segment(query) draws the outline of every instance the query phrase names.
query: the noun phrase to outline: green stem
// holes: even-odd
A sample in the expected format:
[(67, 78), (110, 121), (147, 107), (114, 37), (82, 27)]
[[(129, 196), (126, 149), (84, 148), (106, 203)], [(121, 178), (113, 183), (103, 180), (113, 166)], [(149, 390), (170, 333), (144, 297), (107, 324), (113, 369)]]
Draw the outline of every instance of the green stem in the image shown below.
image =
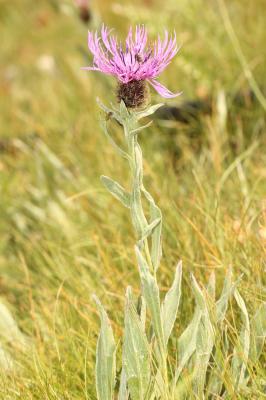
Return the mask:
[[(127, 140), (128, 149), (130, 156), (130, 164), (133, 184), (132, 185), (132, 196), (135, 208), (139, 210), (143, 220), (147, 223), (144, 212), (142, 204), (141, 193), (143, 169), (142, 164), (142, 159), (140, 163), (136, 156), (136, 148), (138, 147), (137, 136), (133, 134), (131, 134), (127, 123), (124, 123), (124, 128), (125, 136)], [(149, 266), (150, 270), (155, 277), (155, 269), (154, 269), (151, 257), (148, 239), (146, 237), (143, 242), (144, 244), (144, 249), (146, 260)], [(133, 196), (134, 182), (137, 183), (137, 188), (135, 188), (136, 192), (137, 192), (137, 196)], [(138, 236), (142, 232), (137, 232)], [(134, 226), (134, 220), (133, 223)]]
[[(123, 122), (124, 132), (128, 150), (132, 181), (131, 194), (131, 213), (133, 226), (136, 230), (139, 239), (142, 239), (144, 234), (144, 229), (147, 228), (149, 221), (146, 219), (142, 203), (143, 189), (142, 179), (143, 175), (142, 154), (137, 139), (137, 135), (131, 132), (137, 129), (137, 123), (133, 115), (132, 118), (126, 119)], [(162, 393), (162, 400), (169, 400), (167, 362), (167, 352), (162, 342), (159, 346), (161, 357), (161, 361), (159, 367), (160, 375), (165, 389), (165, 393)], [(156, 269), (153, 263), (151, 255), (150, 244), (148, 237), (146, 237), (142, 240), (143, 246), (143, 254), (149, 267), (150, 271), (156, 281)]]

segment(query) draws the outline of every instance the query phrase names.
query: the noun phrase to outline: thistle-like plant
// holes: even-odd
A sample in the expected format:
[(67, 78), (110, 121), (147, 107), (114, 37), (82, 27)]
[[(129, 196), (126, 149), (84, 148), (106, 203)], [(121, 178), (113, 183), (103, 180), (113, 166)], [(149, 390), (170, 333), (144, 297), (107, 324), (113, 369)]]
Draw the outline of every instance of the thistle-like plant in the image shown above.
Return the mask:
[[(261, 355), (266, 333), (266, 307), (263, 303), (251, 320), (243, 299), (237, 289), (237, 282), (233, 283), (231, 269), (228, 270), (220, 297), (216, 301), (215, 288), (215, 277), (212, 273), (207, 288), (202, 288), (197, 282), (194, 276), (191, 276), (191, 287), (196, 303), (194, 315), (191, 322), (177, 339), (177, 348), (175, 354), (170, 354), (169, 341), (177, 316), (181, 294), (182, 263), (178, 263), (172, 285), (161, 302), (157, 277), (162, 251), (161, 237), (162, 229), (162, 215), (152, 196), (144, 186), (143, 177), (142, 151), (138, 142), (138, 134), (150, 124), (140, 125), (141, 120), (152, 115), (162, 104), (147, 106), (147, 81), (164, 97), (173, 97), (177, 95), (172, 93), (155, 80), (177, 52), (176, 38), (169, 38), (167, 32), (163, 41), (158, 38), (157, 42), (147, 47), (147, 33), (145, 27), (137, 27), (134, 36), (131, 28), (124, 48), (104, 26), (101, 32), (101, 39), (95, 34), (89, 33), (89, 47), (94, 57), (94, 66), (86, 68), (116, 76), (118, 83), (117, 95), (120, 106), (109, 108), (99, 102), (100, 107), (109, 116), (102, 121), (104, 132), (117, 153), (127, 160), (131, 173), (131, 187), (129, 193), (119, 183), (106, 176), (100, 177), (105, 188), (129, 210), (136, 233), (137, 240), (135, 250), (141, 284), (141, 293), (137, 303), (133, 297), (131, 287), (126, 289), (125, 322), (122, 350), (122, 368), (118, 377), (116, 371), (116, 354), (117, 348), (109, 319), (99, 299), (95, 296), (101, 319), (101, 328), (97, 344), (96, 365), (96, 387), (98, 400), (131, 400), (216, 399), (220, 398), (227, 399), (238, 393), (252, 394), (252, 365)], [(239, 307), (242, 321), (242, 327), (233, 344), (227, 333), (229, 325), (226, 317), (229, 300), (234, 297)], [(125, 145), (122, 149), (114, 140), (108, 129), (108, 120), (111, 116), (123, 128)], [(143, 201), (149, 203), (149, 215), (145, 214)]]

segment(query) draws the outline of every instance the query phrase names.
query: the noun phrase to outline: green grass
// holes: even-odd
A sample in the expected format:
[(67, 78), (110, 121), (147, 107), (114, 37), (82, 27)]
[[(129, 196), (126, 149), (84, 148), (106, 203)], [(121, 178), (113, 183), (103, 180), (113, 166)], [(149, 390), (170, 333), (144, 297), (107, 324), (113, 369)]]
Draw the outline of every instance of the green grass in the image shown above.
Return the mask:
[[(1, 0), (0, 5), (0, 72), (2, 77), (0, 84), (0, 183), (0, 286), (1, 302), (7, 306), (25, 338), (3, 323), (0, 343), (13, 359), (12, 367), (1, 373), (0, 399), (95, 399), (94, 376), (95, 348), (99, 325), (96, 307), (91, 297), (95, 292), (106, 307), (114, 328), (116, 339), (121, 338), (125, 288), (130, 284), (138, 295), (139, 281), (133, 249), (135, 240), (128, 213), (102, 188), (98, 177), (102, 174), (111, 176), (128, 186), (127, 165), (112, 151), (99, 127), (100, 113), (96, 104), (96, 95), (106, 102), (114, 100), (114, 80), (79, 69), (91, 62), (86, 50), (87, 28), (79, 19), (72, 3), (51, 1), (15, 0), (8, 2)], [(252, 315), (265, 298), (266, 196), (266, 144), (265, 111), (257, 100), (246, 108), (234, 107), (226, 95), (248, 87), (243, 68), (229, 37), (217, 2), (198, 0), (167, 1), (163, 8), (160, 1), (103, 1), (95, 2), (93, 29), (102, 19), (123, 35), (129, 24), (144, 22), (154, 34), (166, 27), (175, 29), (182, 47), (178, 56), (161, 79), (171, 90), (182, 90), (184, 95), (168, 104), (178, 104), (187, 98), (195, 98), (203, 93), (212, 94), (217, 109), (212, 116), (202, 116), (200, 123), (187, 126), (174, 122), (156, 121), (140, 139), (144, 155), (145, 183), (160, 205), (164, 219), (164, 254), (159, 276), (160, 286), (166, 291), (172, 280), (175, 264), (182, 258), (184, 267), (182, 304), (175, 331), (179, 335), (191, 319), (194, 307), (188, 275), (193, 272), (200, 283), (206, 283), (213, 270), (216, 274), (219, 293), (228, 266), (232, 265), (235, 278), (243, 274), (239, 289)], [(228, 1), (228, 11), (247, 63), (259, 86), (265, 86), (265, 1)], [(53, 57), (55, 66), (49, 72), (40, 68), (44, 55)], [(258, 379), (263, 378), (265, 354), (255, 368)], [(249, 398), (265, 398), (260, 389)], [(242, 399), (241, 395), (233, 394), (235, 399)], [(154, 102), (160, 99), (154, 94)]]

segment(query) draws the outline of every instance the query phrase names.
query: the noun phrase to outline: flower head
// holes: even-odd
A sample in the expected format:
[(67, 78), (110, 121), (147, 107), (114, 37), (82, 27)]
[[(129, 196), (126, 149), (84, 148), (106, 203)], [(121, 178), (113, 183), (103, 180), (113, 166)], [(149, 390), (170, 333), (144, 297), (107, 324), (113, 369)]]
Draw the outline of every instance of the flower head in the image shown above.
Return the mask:
[[(119, 100), (124, 100), (127, 106), (132, 107), (141, 105), (144, 101), (140, 100), (140, 104), (134, 100), (130, 101), (131, 95), (136, 99), (145, 97), (147, 82), (163, 97), (168, 98), (176, 97), (179, 93), (173, 93), (156, 80), (158, 77), (171, 61), (176, 54), (178, 50), (176, 43), (176, 35), (170, 37), (166, 30), (163, 41), (159, 35), (157, 40), (151, 44), (147, 44), (148, 40), (147, 31), (144, 26), (136, 26), (134, 34), (132, 28), (130, 28), (124, 46), (117, 39), (103, 24), (101, 34), (88, 32), (88, 46), (94, 58), (92, 67), (86, 67), (83, 69), (98, 71), (114, 76), (119, 80), (118, 96)], [(126, 93), (127, 88), (130, 88), (130, 93)], [(140, 90), (143, 95), (139, 96)]]

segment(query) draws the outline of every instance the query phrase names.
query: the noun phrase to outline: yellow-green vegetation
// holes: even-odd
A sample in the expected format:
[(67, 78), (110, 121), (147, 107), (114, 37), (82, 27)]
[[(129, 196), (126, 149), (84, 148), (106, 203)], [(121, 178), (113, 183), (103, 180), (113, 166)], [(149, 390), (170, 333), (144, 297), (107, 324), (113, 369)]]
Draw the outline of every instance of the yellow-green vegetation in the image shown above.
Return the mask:
[[(251, 1), (169, 0), (163, 2), (156, 0), (117, 1), (105, 0), (91, 2), (92, 21), (87, 25), (79, 19), (77, 8), (70, 0), (15, 0), (11, 2), (0, 0), (1, 74), (0, 95), (0, 331), (1, 399), (95, 399), (94, 369), (96, 341), (99, 329), (97, 309), (91, 295), (97, 294), (109, 315), (117, 343), (122, 335), (125, 289), (131, 284), (135, 296), (139, 295), (139, 280), (134, 251), (135, 239), (128, 212), (102, 187), (99, 176), (103, 174), (113, 177), (127, 187), (130, 183), (127, 163), (116, 155), (100, 128), (99, 121), (102, 117), (96, 102), (96, 96), (106, 103), (114, 101), (115, 81), (100, 74), (83, 71), (79, 68), (91, 64), (87, 49), (87, 29), (95, 29), (103, 21), (123, 35), (131, 24), (145, 23), (152, 34), (162, 33), (164, 28), (175, 29), (181, 50), (160, 80), (174, 91), (183, 90), (183, 95), (166, 103), (180, 106), (185, 99), (211, 98), (213, 113), (202, 115), (188, 124), (158, 119), (139, 138), (143, 149), (145, 185), (158, 203), (163, 213), (163, 256), (158, 279), (164, 294), (171, 284), (177, 261), (183, 260), (183, 290), (180, 309), (170, 344), (175, 362), (176, 340), (191, 320), (194, 310), (190, 273), (194, 274), (200, 284), (205, 285), (214, 271), (219, 295), (230, 264), (235, 280), (242, 276), (238, 289), (244, 299), (251, 317), (266, 299), (265, 283), (266, 210), (265, 43), (265, 24), (266, 12), (264, 0)], [(235, 392), (226, 361), (220, 377), (233, 399), (265, 399), (265, 351), (258, 362), (248, 367), (255, 383), (248, 396)], [(241, 318), (234, 299), (230, 301), (228, 338), (234, 344), (241, 326)], [(120, 141), (120, 127), (109, 121), (111, 129)], [(159, 96), (152, 92), (152, 102), (161, 102)]]

